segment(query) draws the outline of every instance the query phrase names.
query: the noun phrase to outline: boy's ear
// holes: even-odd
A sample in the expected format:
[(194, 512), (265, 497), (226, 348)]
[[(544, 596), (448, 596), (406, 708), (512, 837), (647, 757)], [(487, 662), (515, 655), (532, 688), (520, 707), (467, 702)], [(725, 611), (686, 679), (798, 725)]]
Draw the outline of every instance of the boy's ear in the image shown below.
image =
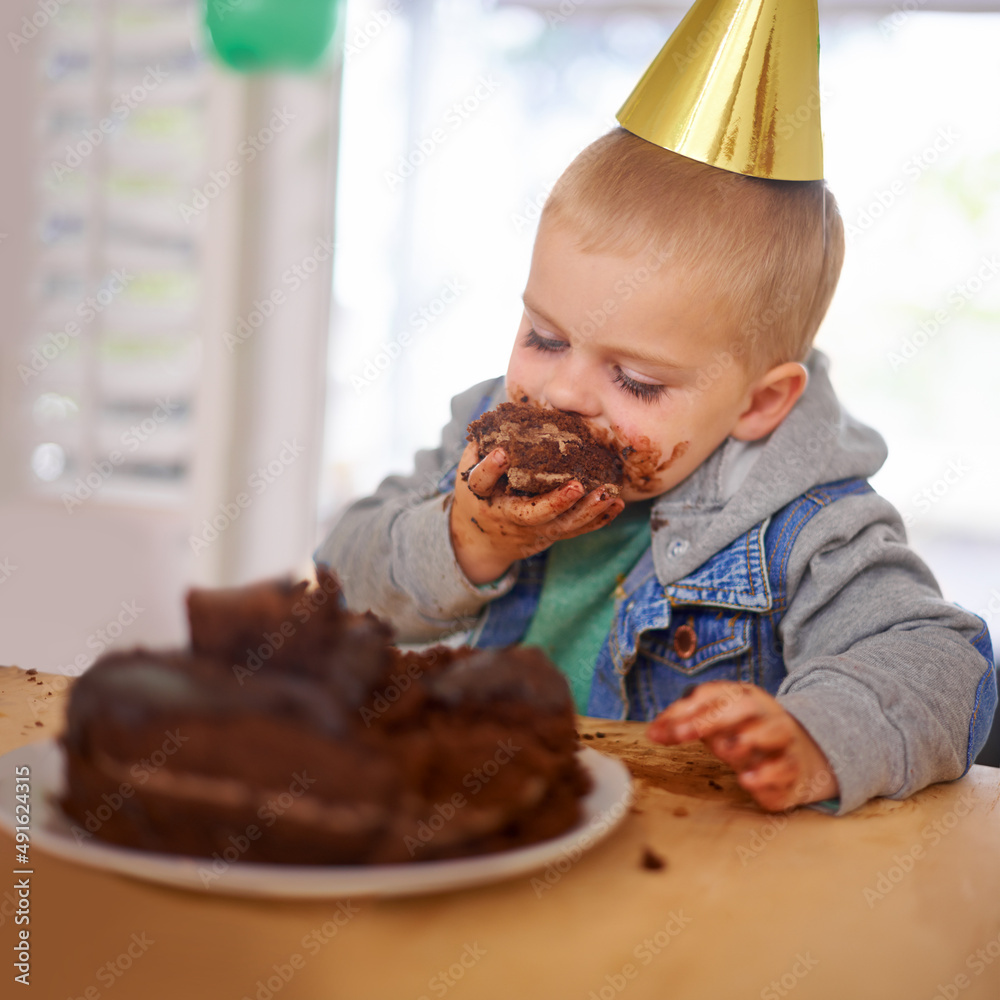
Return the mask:
[(805, 367), (797, 362), (787, 362), (776, 366), (752, 383), (748, 390), (748, 404), (729, 434), (736, 439), (749, 441), (761, 439), (773, 431), (787, 415), (804, 391), (808, 380), (808, 373)]

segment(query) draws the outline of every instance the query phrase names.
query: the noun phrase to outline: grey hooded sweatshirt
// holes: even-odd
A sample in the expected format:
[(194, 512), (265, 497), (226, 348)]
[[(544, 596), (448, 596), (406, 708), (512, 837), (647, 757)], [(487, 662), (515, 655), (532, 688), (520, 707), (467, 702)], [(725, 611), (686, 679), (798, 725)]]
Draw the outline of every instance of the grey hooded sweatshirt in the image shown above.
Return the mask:
[[(976, 636), (984, 649), (982, 619), (944, 600), (930, 570), (906, 544), (905, 529), (897, 509), (874, 492), (841, 498), (815, 515), (797, 537), (788, 562), (788, 604), (779, 629), (787, 675), (777, 693), (778, 700), (807, 730), (826, 755), (840, 784), (840, 815), (876, 796), (904, 798), (930, 783), (962, 776), (985, 740), (997, 697), (992, 663), (971, 643)], [(463, 452), (467, 425), (487, 395), (492, 406), (506, 398), (502, 378), (473, 387), (452, 401), (452, 418), (437, 449), (418, 452), (413, 475), (387, 477), (374, 495), (352, 504), (317, 551), (315, 560), (338, 573), (349, 607), (374, 611), (393, 625), (401, 642), (431, 641), (471, 627), (485, 604), (511, 589), (518, 566), (493, 584), (481, 588), (467, 580), (454, 557), (449, 534), (449, 500), (439, 484)], [(812, 487), (852, 477), (869, 478), (887, 457), (882, 437), (844, 412), (830, 384), (826, 357), (814, 350), (808, 359), (809, 381), (802, 398), (768, 438), (750, 445), (729, 438), (685, 480), (655, 500), (650, 515), (660, 527), (652, 537), (654, 567), (661, 583), (667, 586), (692, 572), (715, 553)]]

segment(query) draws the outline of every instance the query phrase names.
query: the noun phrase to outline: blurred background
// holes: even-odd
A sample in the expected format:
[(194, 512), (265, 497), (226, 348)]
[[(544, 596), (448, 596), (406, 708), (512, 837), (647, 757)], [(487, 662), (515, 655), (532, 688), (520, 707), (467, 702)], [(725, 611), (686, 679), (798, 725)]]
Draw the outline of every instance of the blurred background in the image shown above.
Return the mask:
[[(235, 585), (263, 576), (302, 572), (336, 512), (392, 471), (409, 471), (414, 449), (435, 444), (453, 393), (505, 369), (540, 207), (556, 176), (583, 146), (615, 124), (614, 114), (688, 6), (661, 0), (347, 0), (327, 56), (310, 72), (239, 74), (219, 63), (205, 37), (203, 5), (192, 0), (5, 0), (0, 27), (0, 663), (77, 674), (108, 646), (183, 642), (183, 591), (190, 585)], [(903, 511), (914, 544), (935, 570), (947, 597), (980, 612), (1000, 635), (1000, 464), (998, 460), (1000, 331), (1000, 1), (914, 0), (892, 3), (820, 0), (826, 173), (848, 226), (844, 277), (817, 344), (832, 357), (834, 381), (850, 411), (886, 435), (891, 456), (873, 484)]]

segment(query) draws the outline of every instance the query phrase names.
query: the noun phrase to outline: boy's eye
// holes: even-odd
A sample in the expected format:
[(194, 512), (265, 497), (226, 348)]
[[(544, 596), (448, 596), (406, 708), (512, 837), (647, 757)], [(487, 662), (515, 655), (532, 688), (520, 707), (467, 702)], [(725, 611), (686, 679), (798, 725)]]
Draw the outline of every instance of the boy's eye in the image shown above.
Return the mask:
[(616, 366), (616, 373), (613, 381), (621, 386), (623, 391), (644, 402), (653, 403), (666, 393), (666, 386), (656, 383), (648, 383), (639, 381), (628, 376), (621, 368)]
[(564, 341), (547, 338), (540, 336), (532, 327), (527, 333), (525, 342), (527, 346), (541, 351), (552, 352), (561, 350), (568, 346)]

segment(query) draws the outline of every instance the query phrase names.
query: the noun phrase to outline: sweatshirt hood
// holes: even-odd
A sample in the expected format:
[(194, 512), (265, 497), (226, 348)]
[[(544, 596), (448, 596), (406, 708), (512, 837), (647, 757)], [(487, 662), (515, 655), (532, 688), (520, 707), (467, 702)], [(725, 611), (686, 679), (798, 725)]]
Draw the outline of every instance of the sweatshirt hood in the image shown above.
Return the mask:
[(819, 485), (853, 477), (869, 478), (883, 465), (887, 454), (886, 444), (878, 432), (850, 416), (839, 403), (829, 378), (829, 361), (823, 353), (813, 350), (805, 362), (809, 375), (806, 390), (785, 419), (766, 439), (749, 444), (728, 437), (687, 479), (653, 501), (652, 514), (654, 564), (661, 582), (667, 585), (688, 574), (728, 544), (808, 490)]

